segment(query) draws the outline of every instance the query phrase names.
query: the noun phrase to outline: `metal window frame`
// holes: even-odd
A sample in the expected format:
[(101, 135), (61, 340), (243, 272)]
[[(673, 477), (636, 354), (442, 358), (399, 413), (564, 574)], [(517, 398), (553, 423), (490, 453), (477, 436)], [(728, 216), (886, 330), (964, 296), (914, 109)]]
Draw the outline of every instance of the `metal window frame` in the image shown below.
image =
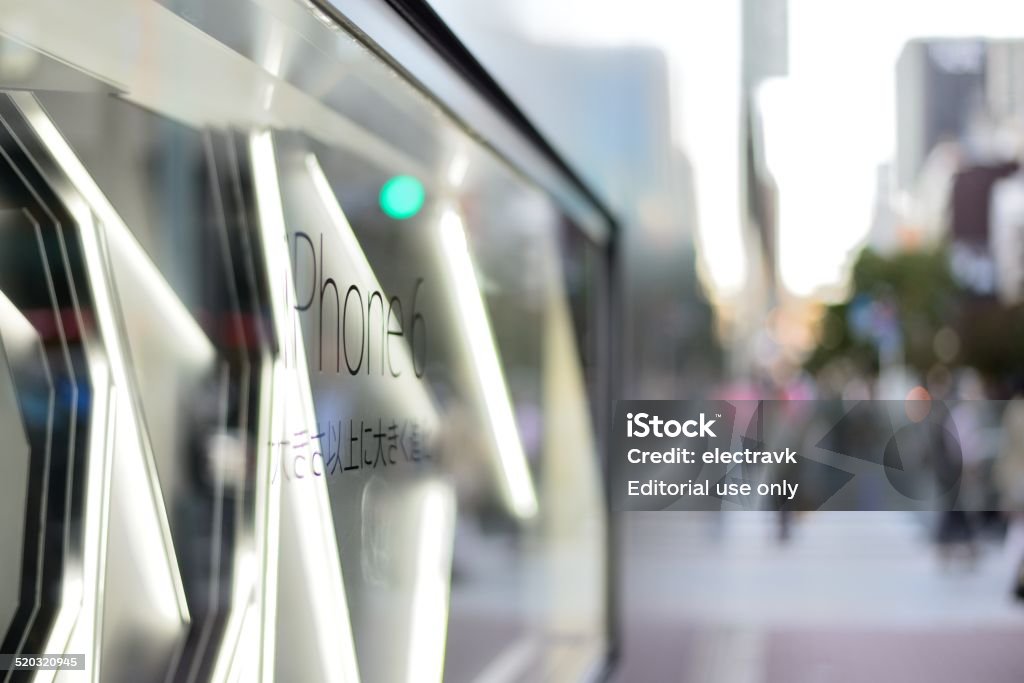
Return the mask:
[(421, 0), (304, 0), (344, 28), (444, 111), (480, 143), (494, 151), (510, 165), (542, 187), (556, 199), (561, 207), (576, 219), (586, 234), (598, 244), (607, 244), (617, 230), (618, 221), (602, 199), (582, 179), (430, 6)]

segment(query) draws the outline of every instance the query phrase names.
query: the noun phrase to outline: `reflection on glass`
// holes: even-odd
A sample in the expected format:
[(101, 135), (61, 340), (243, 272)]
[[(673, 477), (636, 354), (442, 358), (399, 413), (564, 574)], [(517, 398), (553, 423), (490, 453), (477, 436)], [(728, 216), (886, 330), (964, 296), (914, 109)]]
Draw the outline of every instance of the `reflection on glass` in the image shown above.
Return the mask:
[(499, 456), (504, 493), (514, 514), (528, 519), (537, 512), (537, 501), (522, 445), (515, 424), (500, 363), (467, 245), (462, 221), (454, 210), (448, 209), (442, 213), (440, 228), (442, 248), (447, 258), (453, 282), (452, 289), (458, 298), (458, 310), (461, 317), (463, 335), (467, 342), (478, 382), (478, 389), (483, 399), (495, 448)]

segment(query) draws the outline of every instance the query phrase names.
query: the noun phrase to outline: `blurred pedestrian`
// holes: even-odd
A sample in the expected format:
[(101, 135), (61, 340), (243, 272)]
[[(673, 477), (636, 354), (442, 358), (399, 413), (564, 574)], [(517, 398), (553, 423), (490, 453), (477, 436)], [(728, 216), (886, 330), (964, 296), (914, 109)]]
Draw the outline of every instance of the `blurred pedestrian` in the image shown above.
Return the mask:
[(999, 489), (1001, 509), (1008, 515), (1008, 524), (1005, 548), (1008, 563), (1013, 567), (1013, 591), (1017, 598), (1024, 600), (1024, 398), (1019, 395), (1007, 404), (1003, 417), (1002, 443), (999, 460), (996, 464), (996, 482)]

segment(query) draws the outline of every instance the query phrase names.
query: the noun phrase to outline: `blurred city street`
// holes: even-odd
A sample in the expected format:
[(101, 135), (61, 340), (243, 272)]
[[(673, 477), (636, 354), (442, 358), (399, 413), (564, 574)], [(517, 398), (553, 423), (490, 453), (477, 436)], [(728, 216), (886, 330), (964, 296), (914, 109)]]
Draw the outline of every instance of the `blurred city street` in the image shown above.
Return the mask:
[(982, 545), (975, 565), (960, 557), (943, 564), (930, 540), (932, 520), (908, 513), (815, 513), (796, 519), (791, 540), (778, 543), (778, 520), (774, 515), (744, 512), (701, 515), (697, 513), (632, 513), (623, 516), (623, 658), (617, 681), (657, 681), (690, 680), (737, 683), (808, 683), (820, 681), (1019, 681), (1024, 661), (1024, 605), (1014, 604), (1010, 594), (1012, 567), (1000, 541)]

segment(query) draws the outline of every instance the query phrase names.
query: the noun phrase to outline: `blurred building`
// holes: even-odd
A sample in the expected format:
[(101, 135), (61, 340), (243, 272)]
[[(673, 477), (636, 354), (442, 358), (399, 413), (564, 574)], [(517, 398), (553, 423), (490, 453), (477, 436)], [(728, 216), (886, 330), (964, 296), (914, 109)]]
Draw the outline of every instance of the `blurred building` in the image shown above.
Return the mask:
[(984, 111), (987, 56), (984, 42), (977, 40), (911, 40), (904, 48), (897, 62), (897, 129), (896, 172), (898, 189), (907, 190), (912, 187), (924, 165), (929, 152), (942, 140), (966, 138), (973, 116)]
[[(909, 198), (905, 220), (921, 244), (934, 244), (937, 240), (950, 241), (952, 272), (962, 284), (977, 295), (987, 297), (998, 295), (1004, 302), (1017, 301), (1021, 296), (1024, 226), (1019, 205), (1024, 179), (1018, 174), (1024, 127), (1024, 93), (1020, 78), (1024, 64), (1024, 47), (1020, 41), (1005, 40), (919, 39), (908, 42), (897, 63), (897, 127), (896, 190)], [(871, 241), (874, 246), (905, 243), (896, 236), (875, 229)]]
[(741, 123), (741, 133), (744, 143), (744, 191), (747, 221), (756, 233), (769, 284), (774, 284), (776, 277), (778, 203), (777, 190), (765, 158), (763, 121), (757, 98), (757, 90), (767, 79), (785, 76), (788, 72), (788, 0), (771, 0), (767, 2), (746, 0), (743, 4), (742, 43), (742, 94), (744, 115)]

